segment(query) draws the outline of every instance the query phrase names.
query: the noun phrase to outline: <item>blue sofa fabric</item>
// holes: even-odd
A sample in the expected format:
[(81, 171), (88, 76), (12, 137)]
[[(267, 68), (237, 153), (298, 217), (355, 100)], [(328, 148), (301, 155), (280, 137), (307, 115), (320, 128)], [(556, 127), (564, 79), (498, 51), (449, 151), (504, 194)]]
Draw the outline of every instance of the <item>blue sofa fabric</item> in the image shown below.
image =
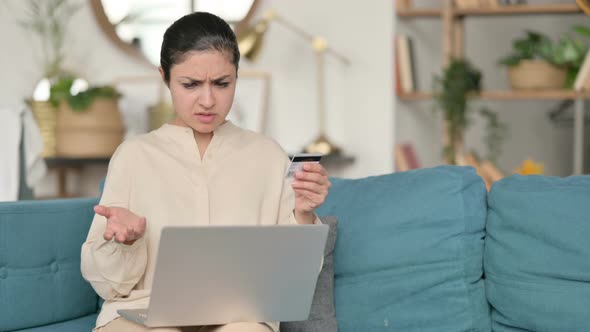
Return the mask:
[(331, 179), (333, 185), (324, 205), (317, 211), (319, 215), (334, 215), (339, 221), (339, 239), (336, 245), (334, 260), (336, 312), (340, 331), (407, 331), (425, 332), (434, 331), (490, 331), (489, 307), (486, 301), (482, 276), (483, 268), (482, 264), (486, 210), (486, 192), (484, 183), (472, 168), (442, 166), (436, 168), (384, 175), (355, 180)]
[(98, 314), (92, 314), (83, 317), (70, 320), (63, 322), (37, 327), (15, 331), (13, 332), (87, 332), (91, 331), (95, 327), (96, 321)]
[(9, 331), (34, 327), (75, 319), (97, 313), (98, 297), (88, 283), (82, 278), (80, 270), (80, 248), (87, 235), (93, 215), (92, 207), (97, 203), (98, 199), (69, 199), (71, 200), (13, 202), (0, 204), (0, 331)]
[(519, 331), (590, 331), (590, 176), (575, 176), (564, 178), (541, 176), (525, 176), (513, 175), (494, 184), (490, 192), (485, 257), (486, 288), (488, 300), (492, 306), (493, 330), (498, 332)]

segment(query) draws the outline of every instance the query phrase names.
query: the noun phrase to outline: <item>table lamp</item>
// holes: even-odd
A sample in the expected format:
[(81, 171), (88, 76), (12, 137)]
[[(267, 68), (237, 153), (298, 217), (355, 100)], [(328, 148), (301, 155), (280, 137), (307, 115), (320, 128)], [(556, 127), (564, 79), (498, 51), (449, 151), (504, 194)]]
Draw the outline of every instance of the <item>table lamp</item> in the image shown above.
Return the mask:
[(246, 58), (253, 61), (257, 58), (262, 47), (264, 35), (266, 32), (270, 23), (275, 22), (280, 24), (293, 32), (308, 41), (316, 54), (316, 68), (318, 113), (319, 117), (319, 135), (315, 140), (304, 148), (304, 152), (309, 153), (317, 153), (325, 155), (337, 155), (341, 153), (341, 149), (330, 141), (327, 137), (325, 126), (325, 106), (324, 73), (324, 58), (326, 53), (330, 54), (345, 64), (350, 64), (349, 60), (344, 56), (330, 48), (324, 38), (310, 34), (290, 22), (273, 10), (269, 10), (264, 14), (263, 18), (237, 36), (239, 48), (242, 55)]

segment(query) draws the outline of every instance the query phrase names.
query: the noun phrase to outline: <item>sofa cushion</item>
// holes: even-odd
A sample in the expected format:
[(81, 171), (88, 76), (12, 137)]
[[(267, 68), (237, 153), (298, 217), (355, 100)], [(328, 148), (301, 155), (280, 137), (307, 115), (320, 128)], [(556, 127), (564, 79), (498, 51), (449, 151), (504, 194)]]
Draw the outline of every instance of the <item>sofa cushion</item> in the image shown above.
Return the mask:
[(576, 176), (564, 178), (541, 176), (526, 176), (514, 175), (495, 183), (490, 191), (485, 254), (486, 291), (492, 309), (492, 322), (494, 331), (590, 331), (590, 176)]
[(74, 319), (68, 321), (57, 323), (44, 326), (21, 330), (15, 331), (13, 332), (88, 332), (93, 330), (96, 324), (97, 314), (92, 314), (80, 318)]
[(358, 179), (331, 179), (333, 185), (326, 201), (318, 211), (318, 215), (334, 215), (338, 220), (338, 239), (334, 254), (336, 314), (340, 331), (475, 331), (490, 331), (489, 308), (485, 298), (482, 276), (482, 264), (486, 207), (486, 192), (484, 183), (472, 168), (447, 166)]
[(337, 219), (332, 216), (327, 216), (321, 218), (323, 224), (329, 225), (329, 231), (324, 252), (324, 259), (323, 266), (318, 278), (309, 317), (307, 321), (287, 322), (282, 322), (280, 328), (281, 332), (337, 332), (338, 328), (335, 313), (333, 283), (334, 283), (333, 262), (333, 253), (337, 236)]
[(97, 312), (97, 296), (89, 284), (82, 278), (80, 270), (80, 254), (81, 246), (87, 235), (93, 215), (93, 205), (97, 204), (97, 199), (71, 199), (69, 200), (9, 202), (0, 204), (0, 331), (9, 331), (44, 325), (85, 316)]

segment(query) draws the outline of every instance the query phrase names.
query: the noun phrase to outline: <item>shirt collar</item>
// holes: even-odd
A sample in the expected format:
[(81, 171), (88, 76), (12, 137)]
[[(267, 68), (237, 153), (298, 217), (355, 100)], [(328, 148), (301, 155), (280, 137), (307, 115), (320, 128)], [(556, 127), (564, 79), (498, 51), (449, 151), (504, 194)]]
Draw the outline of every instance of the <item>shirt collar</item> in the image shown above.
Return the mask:
[[(178, 138), (184, 138), (188, 136), (192, 138), (192, 128), (175, 125), (166, 123), (160, 127), (159, 131)], [(237, 131), (238, 127), (233, 124), (230, 120), (226, 120), (223, 124), (218, 127), (214, 132), (214, 136), (221, 137), (228, 136)]]

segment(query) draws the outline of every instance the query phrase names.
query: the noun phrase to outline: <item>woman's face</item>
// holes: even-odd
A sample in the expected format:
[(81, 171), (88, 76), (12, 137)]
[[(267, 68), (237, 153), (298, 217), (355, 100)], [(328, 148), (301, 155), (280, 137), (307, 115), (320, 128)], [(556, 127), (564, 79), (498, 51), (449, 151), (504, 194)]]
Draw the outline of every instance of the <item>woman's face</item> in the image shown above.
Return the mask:
[(173, 65), (170, 70), (170, 77), (169, 86), (176, 114), (175, 125), (190, 127), (198, 133), (208, 135), (224, 123), (233, 103), (237, 79), (236, 68), (230, 61), (230, 57), (225, 53), (217, 51), (210, 51), (200, 52), (192, 51), (187, 54), (183, 62)]

